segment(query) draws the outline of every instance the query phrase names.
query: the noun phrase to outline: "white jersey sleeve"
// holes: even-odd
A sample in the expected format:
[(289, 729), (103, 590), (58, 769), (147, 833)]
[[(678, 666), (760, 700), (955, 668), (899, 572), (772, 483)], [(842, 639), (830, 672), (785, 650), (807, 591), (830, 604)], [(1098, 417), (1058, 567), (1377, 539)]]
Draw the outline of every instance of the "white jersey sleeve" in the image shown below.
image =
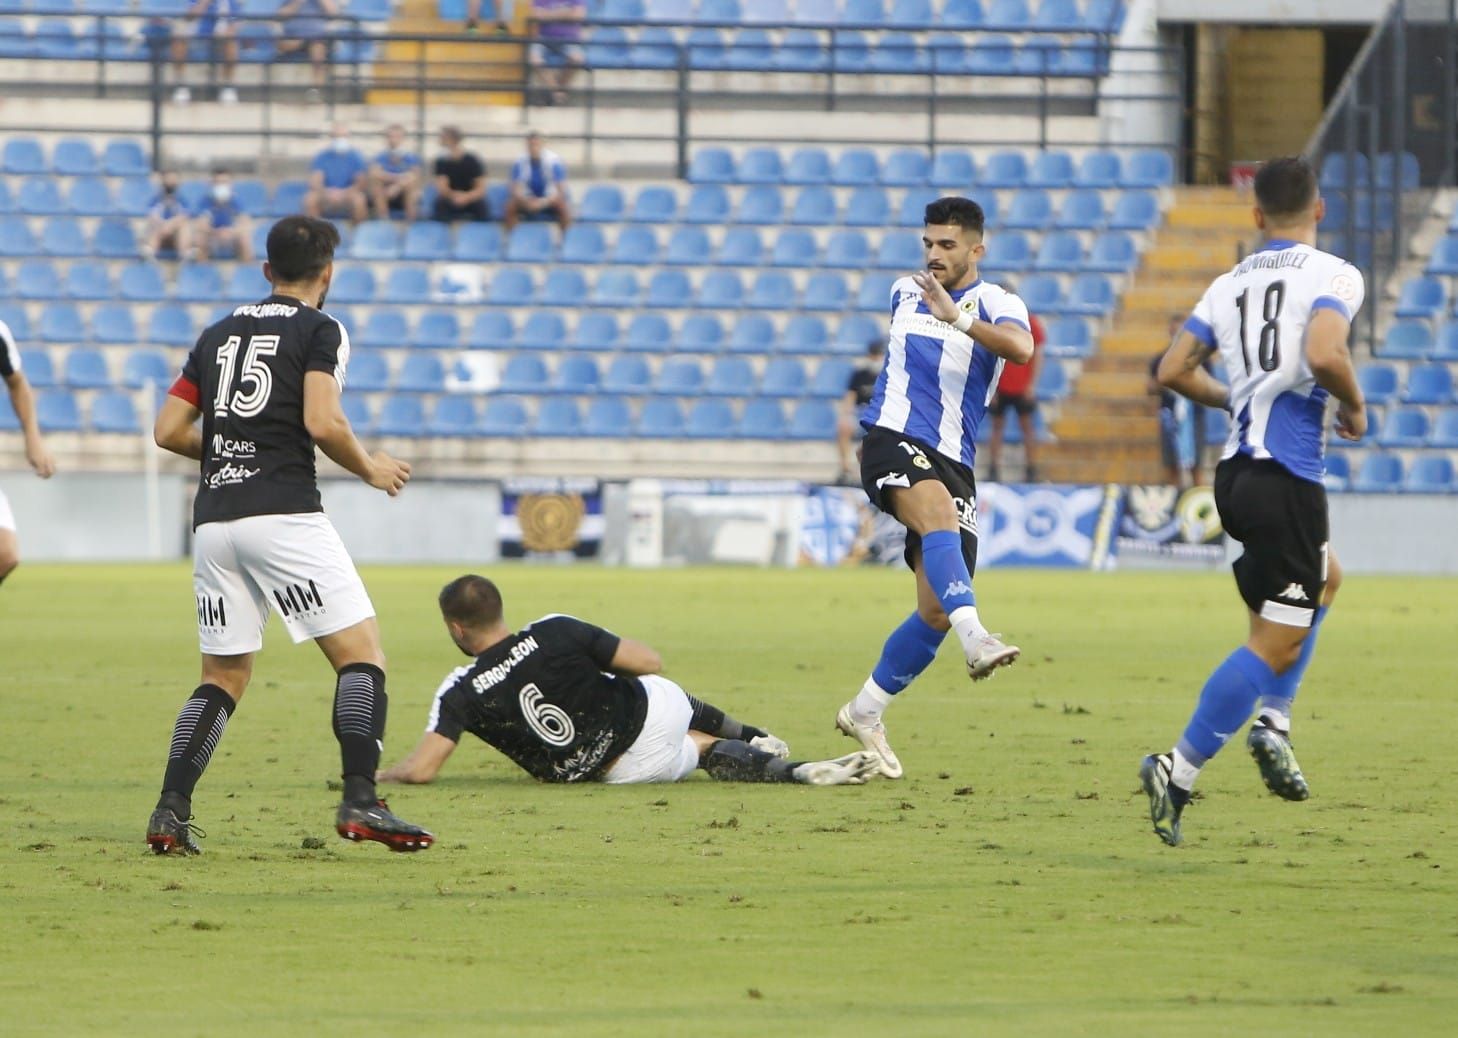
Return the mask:
[(0, 378), (7, 379), (11, 376), (21, 371), (21, 359), (17, 343), (8, 325), (0, 320)]
[(984, 286), (978, 301), (989, 322), (993, 324), (1011, 323), (1030, 331), (1030, 322), (1028, 309), (1021, 298), (1001, 286), (989, 283)]

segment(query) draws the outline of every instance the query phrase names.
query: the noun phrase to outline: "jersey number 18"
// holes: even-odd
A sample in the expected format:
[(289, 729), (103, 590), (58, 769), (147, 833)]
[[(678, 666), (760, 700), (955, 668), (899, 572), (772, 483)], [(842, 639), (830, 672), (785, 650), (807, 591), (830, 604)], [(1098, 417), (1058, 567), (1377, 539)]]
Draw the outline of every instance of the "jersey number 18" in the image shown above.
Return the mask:
[(242, 341), (239, 336), (231, 336), (217, 349), (218, 383), (214, 403), (215, 418), (226, 418), (230, 412), (239, 417), (253, 417), (261, 413), (266, 406), (273, 387), (273, 374), (263, 359), (277, 354), (280, 339), (277, 335), (251, 336), (244, 352), (239, 387), (229, 398)]
[[(1280, 330), (1279, 319), (1284, 301), (1285, 281), (1277, 280), (1268, 284), (1264, 297), (1262, 311), (1264, 322), (1260, 330), (1257, 359), (1261, 370), (1269, 372), (1278, 368), (1280, 364)], [(1247, 313), (1247, 301), (1250, 291), (1248, 287), (1235, 301), (1240, 314), (1240, 335), (1242, 356), (1247, 376), (1251, 373), (1252, 368), (1246, 333)]]

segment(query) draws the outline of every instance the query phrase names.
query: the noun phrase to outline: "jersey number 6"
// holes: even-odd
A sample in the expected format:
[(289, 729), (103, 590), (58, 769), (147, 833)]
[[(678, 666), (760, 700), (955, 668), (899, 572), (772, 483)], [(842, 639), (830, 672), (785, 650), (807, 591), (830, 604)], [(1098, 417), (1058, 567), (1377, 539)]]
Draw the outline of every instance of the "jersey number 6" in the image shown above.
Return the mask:
[(242, 341), (239, 336), (231, 336), (216, 350), (219, 369), (217, 390), (214, 402), (214, 414), (216, 418), (226, 418), (230, 411), (237, 417), (253, 417), (261, 413), (267, 404), (273, 387), (273, 375), (263, 358), (277, 354), (280, 339), (277, 335), (250, 337), (243, 357), (239, 388), (229, 398)]
[(547, 744), (558, 747), (566, 747), (575, 739), (575, 728), (569, 716), (558, 706), (545, 702), (542, 693), (536, 684), (528, 683), (519, 692), (520, 707), (529, 726)]

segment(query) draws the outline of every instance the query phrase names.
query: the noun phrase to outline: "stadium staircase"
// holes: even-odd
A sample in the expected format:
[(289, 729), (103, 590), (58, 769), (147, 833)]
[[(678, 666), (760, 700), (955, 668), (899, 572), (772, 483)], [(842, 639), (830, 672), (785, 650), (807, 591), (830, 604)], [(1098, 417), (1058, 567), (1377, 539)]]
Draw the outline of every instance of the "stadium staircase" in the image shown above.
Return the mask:
[(1039, 473), (1055, 482), (1157, 482), (1162, 480), (1154, 402), (1146, 392), (1149, 359), (1168, 343), (1168, 322), (1173, 313), (1188, 313), (1212, 279), (1227, 270), (1253, 235), (1249, 200), (1232, 188), (1175, 188), (1175, 201), (1147, 252), (1098, 351), (1086, 359), (1074, 389), (1051, 426), (1057, 440), (1043, 448)]
[[(479, 89), (483, 87), (520, 83), (524, 46), (506, 41), (484, 44), (478, 39), (467, 39), (421, 43), (389, 39), (374, 67), (375, 76), (409, 82), (419, 68), (422, 56), (433, 77), (440, 77), (445, 66), (456, 88), (429, 90), (424, 101), (427, 105), (456, 104), (520, 107), (523, 100), (519, 92)], [(460, 19), (444, 20), (437, 0), (401, 0), (388, 27), (388, 34), (461, 35)], [(366, 102), (371, 105), (414, 105), (419, 101), (415, 90), (403, 87), (369, 90)], [(524, 9), (530, 5), (519, 3), (512, 32), (524, 33)], [(487, 17), (481, 26), (483, 34), (489, 34), (493, 27)], [(487, 16), (491, 5), (483, 4)]]

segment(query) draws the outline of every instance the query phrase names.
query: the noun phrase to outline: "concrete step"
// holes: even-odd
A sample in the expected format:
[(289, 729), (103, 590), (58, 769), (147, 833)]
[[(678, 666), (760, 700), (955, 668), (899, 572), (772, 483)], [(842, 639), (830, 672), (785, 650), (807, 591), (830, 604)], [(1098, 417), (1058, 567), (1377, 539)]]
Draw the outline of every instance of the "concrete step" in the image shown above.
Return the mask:
[(1076, 394), (1085, 398), (1101, 398), (1124, 399), (1139, 398), (1144, 395), (1146, 384), (1147, 374), (1142, 372), (1107, 372), (1093, 371), (1082, 374), (1076, 382)]
[(1142, 320), (1154, 323), (1147, 315), (1162, 315), (1166, 321), (1175, 312), (1190, 312), (1209, 286), (1209, 280), (1162, 279), (1156, 280), (1139, 279), (1125, 294), (1123, 300), (1123, 312), (1132, 315), (1138, 314)]
[(1060, 403), (1060, 416), (1077, 417), (1110, 417), (1121, 418), (1157, 416), (1157, 405), (1153, 397), (1113, 399), (1101, 398), (1087, 398), (1071, 396)]
[(1064, 414), (1053, 422), (1051, 429), (1061, 441), (1078, 441), (1089, 444), (1098, 444), (1100, 448), (1107, 443), (1124, 443), (1146, 437), (1155, 438), (1158, 434), (1158, 422), (1156, 417), (1148, 415), (1134, 417), (1089, 416), (1079, 417)]

